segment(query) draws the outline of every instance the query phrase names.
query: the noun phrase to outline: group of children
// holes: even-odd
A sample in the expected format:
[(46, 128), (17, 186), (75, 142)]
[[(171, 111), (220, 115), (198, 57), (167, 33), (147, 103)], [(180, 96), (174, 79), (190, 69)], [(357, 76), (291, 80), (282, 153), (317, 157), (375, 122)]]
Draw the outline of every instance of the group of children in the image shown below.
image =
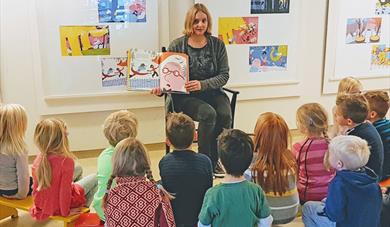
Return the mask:
[(167, 117), (166, 134), (170, 144), (174, 147), (174, 151), (164, 156), (159, 163), (161, 181), (156, 182), (153, 177), (147, 152), (143, 144), (136, 138), (138, 122), (134, 113), (124, 110), (111, 113), (104, 122), (104, 134), (110, 145), (99, 155), (96, 174), (77, 180), (79, 176), (73, 156), (69, 151), (66, 126), (63, 121), (51, 118), (43, 120), (36, 126), (34, 140), (40, 151), (33, 164), (31, 180), (28, 173), (27, 152), (24, 138), (27, 122), (25, 110), (20, 105), (10, 104), (0, 106), (0, 196), (21, 199), (28, 195), (31, 183), (34, 205), (30, 212), (35, 219), (42, 220), (51, 215), (67, 215), (78, 212), (80, 207), (91, 204), (106, 226), (178, 226), (182, 227), (207, 226), (266, 226), (291, 222), (296, 217), (298, 210), (302, 204), (302, 220), (306, 226), (389, 226), (390, 207), (389, 190), (379, 187), (378, 182), (390, 177), (390, 122), (385, 116), (389, 108), (389, 95), (382, 91), (371, 91), (361, 94), (362, 86), (358, 80), (348, 77), (340, 82), (334, 113), (334, 127), (328, 131), (328, 118), (325, 110), (319, 103), (310, 103), (300, 106), (296, 113), (297, 128), (306, 137), (290, 147), (291, 136), (286, 122), (279, 114), (268, 112), (261, 114), (257, 120), (253, 137), (237, 129), (226, 129), (218, 136), (218, 150), (221, 162), (226, 172), (223, 182), (213, 187), (213, 174), (211, 161), (206, 155), (194, 152), (191, 148), (195, 132), (194, 120), (182, 113), (172, 113)]

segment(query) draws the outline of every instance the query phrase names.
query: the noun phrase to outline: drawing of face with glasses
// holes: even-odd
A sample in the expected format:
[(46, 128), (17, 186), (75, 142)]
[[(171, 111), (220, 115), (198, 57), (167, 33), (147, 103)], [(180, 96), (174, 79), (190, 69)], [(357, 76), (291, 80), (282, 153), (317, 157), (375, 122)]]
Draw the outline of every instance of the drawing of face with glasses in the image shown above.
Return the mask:
[(184, 70), (180, 64), (176, 62), (169, 62), (163, 66), (162, 69), (162, 77), (164, 81), (164, 86), (162, 87), (169, 91), (170, 90), (184, 90), (183, 85), (184, 87), (183, 79), (185, 82)]
[(179, 70), (173, 70), (169, 69), (166, 65), (162, 70), (163, 73), (165, 77), (168, 76), (173, 75), (173, 76), (182, 78), (184, 80), (185, 78), (180, 74)]

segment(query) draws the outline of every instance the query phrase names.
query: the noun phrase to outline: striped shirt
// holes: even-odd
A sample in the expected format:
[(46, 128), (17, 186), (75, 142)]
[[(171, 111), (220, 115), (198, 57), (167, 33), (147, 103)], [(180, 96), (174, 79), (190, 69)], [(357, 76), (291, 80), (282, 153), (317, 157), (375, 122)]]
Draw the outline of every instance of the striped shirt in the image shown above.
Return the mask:
[[(283, 195), (275, 194), (274, 192), (270, 192), (264, 191), (266, 196), (267, 201), (273, 218), (273, 224), (286, 224), (294, 220), (297, 214), (299, 206), (299, 198), (296, 185), (296, 177), (290, 174), (288, 178), (289, 184), (287, 191)], [(254, 177), (250, 169), (249, 169), (244, 172), (244, 177), (248, 180), (253, 181)]]
[(390, 177), (390, 120), (384, 118), (374, 122), (373, 124), (377, 130), (382, 140), (383, 145), (384, 149), (384, 157), (382, 171), (382, 179), (385, 179)]
[(325, 154), (328, 149), (328, 143), (325, 138), (319, 137), (321, 138), (308, 138), (304, 140), (293, 145), (292, 151), (297, 160), (298, 170), (298, 181), (297, 186), (301, 203), (308, 201), (320, 201), (327, 196), (328, 186), (329, 182), (334, 178), (335, 172), (326, 170), (323, 163)]

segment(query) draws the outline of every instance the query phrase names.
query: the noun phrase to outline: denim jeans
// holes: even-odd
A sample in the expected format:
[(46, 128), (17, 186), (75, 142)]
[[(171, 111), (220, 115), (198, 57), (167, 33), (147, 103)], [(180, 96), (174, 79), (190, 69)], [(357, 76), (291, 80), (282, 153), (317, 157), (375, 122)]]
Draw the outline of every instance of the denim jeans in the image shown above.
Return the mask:
[(230, 100), (224, 92), (219, 90), (215, 90), (211, 91), (207, 91), (196, 93), (192, 93), (188, 95), (172, 95), (175, 112), (182, 112), (190, 117), (195, 121), (199, 121), (198, 130), (198, 148), (199, 152), (208, 156), (211, 160), (214, 169), (218, 161), (217, 142), (217, 138), (224, 128), (231, 128), (232, 117), (230, 104)]
[(84, 190), (86, 199), (86, 206), (89, 207), (93, 199), (94, 195), (97, 190), (97, 181), (96, 174), (92, 174), (83, 178), (76, 182), (75, 183), (80, 185)]
[(331, 221), (328, 217), (324, 216), (318, 215), (318, 213), (322, 213), (325, 205), (323, 202), (313, 201), (308, 201), (303, 205), (302, 212), (302, 219), (304, 223), (305, 227), (335, 227), (336, 223)]

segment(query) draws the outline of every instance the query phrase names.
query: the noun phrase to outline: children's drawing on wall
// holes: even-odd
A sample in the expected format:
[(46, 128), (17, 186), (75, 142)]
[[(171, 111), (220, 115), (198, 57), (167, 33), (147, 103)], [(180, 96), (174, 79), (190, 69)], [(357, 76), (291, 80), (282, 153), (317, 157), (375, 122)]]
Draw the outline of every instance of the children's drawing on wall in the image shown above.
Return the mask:
[(112, 22), (146, 22), (146, 0), (99, 0), (98, 7), (99, 23)]
[(105, 26), (60, 26), (61, 55), (64, 56), (78, 56), (101, 55), (110, 55), (110, 38), (109, 27), (104, 25)]
[(132, 49), (128, 51), (129, 70), (128, 75), (129, 75), (128, 80), (128, 90), (150, 90), (153, 88), (158, 87), (160, 82), (159, 69), (159, 52), (137, 49)]
[(351, 18), (347, 19), (346, 34), (346, 42), (347, 44), (370, 43), (375, 43), (380, 41), (380, 37), (381, 29), (382, 18), (378, 17), (374, 18)]
[(259, 14), (278, 13), (289, 13), (290, 0), (251, 0), (251, 14)]
[(258, 17), (220, 17), (218, 27), (218, 37), (223, 40), (225, 44), (256, 44), (258, 39)]
[(380, 15), (386, 14), (390, 14), (390, 0), (376, 0), (376, 5), (375, 14)]
[(113, 57), (111, 58), (101, 58), (101, 73), (102, 87), (121, 87), (125, 88), (127, 83), (127, 58), (125, 57)]
[(249, 67), (250, 65), (249, 72), (260, 72), (281, 71), (285, 71), (287, 68), (287, 55), (288, 45), (276, 45), (274, 46), (260, 46), (250, 47), (249, 52)]
[(371, 69), (377, 69), (386, 68), (390, 70), (390, 46), (386, 46), (385, 44), (381, 45), (374, 45), (372, 46), (371, 57)]
[(126, 12), (126, 21), (131, 22), (146, 22), (146, 0), (131, 0), (127, 2), (125, 6)]

